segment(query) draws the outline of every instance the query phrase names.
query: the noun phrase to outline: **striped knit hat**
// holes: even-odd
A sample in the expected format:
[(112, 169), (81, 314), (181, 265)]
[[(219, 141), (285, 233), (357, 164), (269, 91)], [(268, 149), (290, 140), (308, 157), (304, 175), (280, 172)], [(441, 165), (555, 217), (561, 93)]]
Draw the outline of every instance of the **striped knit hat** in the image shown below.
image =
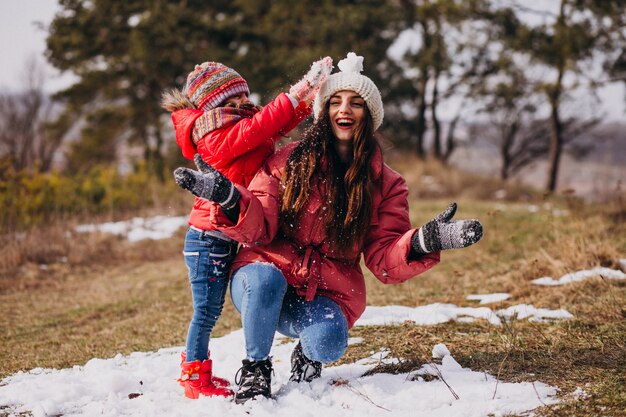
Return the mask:
[(204, 111), (208, 111), (216, 108), (227, 99), (242, 93), (250, 94), (247, 82), (235, 70), (217, 62), (206, 62), (196, 66), (192, 72), (188, 75), (184, 91), (187, 96), (197, 108)]

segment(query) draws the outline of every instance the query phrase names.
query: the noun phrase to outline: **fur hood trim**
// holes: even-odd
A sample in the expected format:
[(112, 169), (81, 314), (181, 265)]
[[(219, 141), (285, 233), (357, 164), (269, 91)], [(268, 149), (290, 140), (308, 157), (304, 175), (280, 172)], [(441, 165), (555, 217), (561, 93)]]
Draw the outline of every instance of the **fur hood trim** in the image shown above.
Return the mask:
[(170, 112), (184, 109), (189, 108), (195, 109), (196, 108), (192, 102), (182, 90), (178, 89), (172, 89), (163, 93), (161, 99), (161, 107)]

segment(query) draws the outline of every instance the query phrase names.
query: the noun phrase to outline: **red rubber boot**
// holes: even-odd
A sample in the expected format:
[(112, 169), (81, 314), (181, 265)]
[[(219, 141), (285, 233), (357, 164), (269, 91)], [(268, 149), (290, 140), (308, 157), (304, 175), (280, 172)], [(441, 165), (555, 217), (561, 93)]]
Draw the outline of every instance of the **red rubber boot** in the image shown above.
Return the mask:
[[(229, 381), (226, 379), (222, 378), (212, 375), (212, 381), (214, 385), (221, 387), (227, 387), (231, 385)], [(186, 362), (186, 352), (182, 350), (181, 355), (181, 367), (184, 362)], [(182, 378), (182, 372), (181, 374), (181, 378), (179, 379), (181, 386), (183, 385)], [(210, 356), (209, 359), (210, 361)]]
[(217, 396), (228, 397), (233, 395), (232, 391), (224, 387), (216, 386), (212, 381), (212, 363), (209, 359), (202, 362), (197, 360), (192, 362), (183, 362), (181, 365), (181, 377), (179, 380), (184, 389), (185, 396), (191, 399), (197, 399), (200, 395), (209, 396)]

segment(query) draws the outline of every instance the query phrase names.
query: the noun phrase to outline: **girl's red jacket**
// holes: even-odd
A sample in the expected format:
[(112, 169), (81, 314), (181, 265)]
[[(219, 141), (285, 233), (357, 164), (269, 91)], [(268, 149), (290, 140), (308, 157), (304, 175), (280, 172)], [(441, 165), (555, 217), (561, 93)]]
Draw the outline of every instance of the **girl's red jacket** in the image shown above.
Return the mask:
[[(185, 158), (192, 160), (195, 153), (199, 153), (204, 160), (235, 183), (247, 187), (256, 173), (268, 157), (273, 154), (276, 142), (294, 128), (311, 113), (302, 101), (295, 109), (290, 99), (284, 92), (249, 119), (245, 118), (232, 125), (215, 130), (207, 134), (195, 146), (191, 135), (194, 123), (203, 113), (200, 109), (182, 109), (172, 113), (177, 143)], [(189, 224), (204, 230), (216, 230), (215, 219), (221, 210), (217, 204), (197, 197), (189, 218)]]

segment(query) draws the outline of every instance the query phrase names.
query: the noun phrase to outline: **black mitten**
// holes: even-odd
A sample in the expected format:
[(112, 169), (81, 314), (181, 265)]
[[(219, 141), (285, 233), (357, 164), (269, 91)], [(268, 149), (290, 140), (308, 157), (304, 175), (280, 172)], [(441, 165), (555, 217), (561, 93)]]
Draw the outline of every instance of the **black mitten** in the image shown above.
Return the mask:
[(447, 209), (419, 229), (413, 236), (411, 240), (412, 254), (421, 255), (427, 253), (450, 249), (463, 248), (471, 245), (479, 241), (482, 237), (483, 233), (481, 223), (476, 219), (466, 220), (451, 221), (457, 209), (457, 205), (453, 201)]
[(180, 187), (189, 191), (194, 195), (201, 198), (218, 203), (225, 209), (231, 209), (238, 203), (240, 196), (239, 192), (231, 181), (220, 172), (208, 164), (201, 158), (199, 154), (194, 154), (194, 161), (198, 169), (198, 171), (183, 167), (177, 168), (174, 172), (175, 181)]

